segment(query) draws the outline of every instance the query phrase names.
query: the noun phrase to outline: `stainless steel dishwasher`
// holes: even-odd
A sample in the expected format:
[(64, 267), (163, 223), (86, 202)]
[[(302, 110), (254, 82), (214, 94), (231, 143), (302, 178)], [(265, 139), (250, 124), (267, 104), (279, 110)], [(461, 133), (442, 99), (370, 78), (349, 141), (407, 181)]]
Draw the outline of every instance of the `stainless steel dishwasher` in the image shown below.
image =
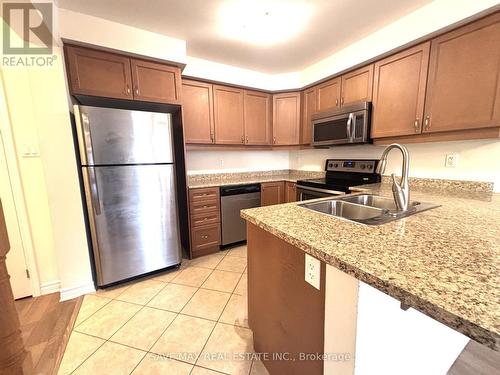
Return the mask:
[(259, 207), (261, 202), (260, 193), (261, 189), (260, 184), (249, 184), (245, 185), (222, 186), (220, 189), (222, 233), (222, 246), (246, 240), (246, 221), (240, 217), (240, 210), (250, 208)]

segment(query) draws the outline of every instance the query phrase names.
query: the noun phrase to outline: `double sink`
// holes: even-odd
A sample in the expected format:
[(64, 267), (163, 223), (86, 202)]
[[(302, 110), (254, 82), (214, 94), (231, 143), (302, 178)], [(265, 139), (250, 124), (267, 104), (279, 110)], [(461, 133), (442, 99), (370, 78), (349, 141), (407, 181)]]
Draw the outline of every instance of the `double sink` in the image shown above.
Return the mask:
[(439, 205), (428, 203), (413, 201), (410, 202), (408, 210), (402, 211), (398, 211), (394, 199), (370, 194), (355, 195), (343, 196), (339, 198), (317, 202), (301, 204), (300, 206), (325, 214), (368, 225), (379, 225), (413, 215), (423, 211), (438, 207)]

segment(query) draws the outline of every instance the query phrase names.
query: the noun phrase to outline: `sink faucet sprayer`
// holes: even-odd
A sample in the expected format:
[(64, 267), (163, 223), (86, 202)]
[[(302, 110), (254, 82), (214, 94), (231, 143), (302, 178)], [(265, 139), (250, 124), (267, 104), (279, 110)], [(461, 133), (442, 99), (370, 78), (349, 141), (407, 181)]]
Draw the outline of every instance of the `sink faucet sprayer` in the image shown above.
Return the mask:
[(399, 211), (404, 211), (408, 210), (409, 204), (409, 185), (408, 181), (409, 167), (409, 153), (406, 147), (402, 145), (394, 143), (389, 145), (384, 151), (381, 157), (381, 159), (375, 171), (380, 174), (384, 173), (386, 167), (387, 161), (387, 157), (389, 153), (392, 149), (396, 148), (400, 150), (403, 156), (402, 175), (401, 179), (399, 183), (396, 180), (396, 175), (393, 173), (391, 174), (393, 183), (392, 188), (394, 198), (396, 206)]

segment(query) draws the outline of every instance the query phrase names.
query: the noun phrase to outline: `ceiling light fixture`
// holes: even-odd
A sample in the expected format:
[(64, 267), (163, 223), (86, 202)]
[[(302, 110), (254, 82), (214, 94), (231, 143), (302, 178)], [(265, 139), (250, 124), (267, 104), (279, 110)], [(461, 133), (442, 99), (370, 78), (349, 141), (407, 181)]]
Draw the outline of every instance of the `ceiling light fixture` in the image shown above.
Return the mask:
[(218, 17), (219, 33), (223, 38), (228, 39), (244, 41), (256, 45), (266, 46), (275, 45), (290, 40), (302, 31), (308, 23), (312, 14), (312, 7), (307, 1), (259, 0), (227, 0), (221, 6), (219, 10)]

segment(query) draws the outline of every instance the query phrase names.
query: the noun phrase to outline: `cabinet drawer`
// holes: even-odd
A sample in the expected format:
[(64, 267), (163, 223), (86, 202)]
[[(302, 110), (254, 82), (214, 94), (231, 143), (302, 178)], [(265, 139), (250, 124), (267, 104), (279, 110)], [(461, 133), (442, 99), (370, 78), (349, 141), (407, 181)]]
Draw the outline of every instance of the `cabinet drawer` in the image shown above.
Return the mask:
[(198, 188), (196, 189), (190, 189), (189, 192), (189, 200), (191, 204), (201, 201), (212, 200), (219, 200), (219, 188)]
[(221, 237), (220, 228), (220, 224), (208, 224), (210, 225), (199, 226), (201, 227), (192, 228), (191, 232), (192, 238), (192, 251), (194, 252), (214, 247), (218, 247), (220, 244), (220, 235)]
[(213, 211), (213, 212), (197, 214), (191, 216), (191, 225), (192, 227), (196, 227), (205, 225), (210, 224), (216, 224), (220, 222), (220, 216), (219, 211)]
[(190, 206), (190, 214), (193, 215), (210, 213), (215, 212), (219, 212), (219, 200), (217, 200), (211, 199), (213, 200), (208, 200), (199, 202), (191, 203)]

